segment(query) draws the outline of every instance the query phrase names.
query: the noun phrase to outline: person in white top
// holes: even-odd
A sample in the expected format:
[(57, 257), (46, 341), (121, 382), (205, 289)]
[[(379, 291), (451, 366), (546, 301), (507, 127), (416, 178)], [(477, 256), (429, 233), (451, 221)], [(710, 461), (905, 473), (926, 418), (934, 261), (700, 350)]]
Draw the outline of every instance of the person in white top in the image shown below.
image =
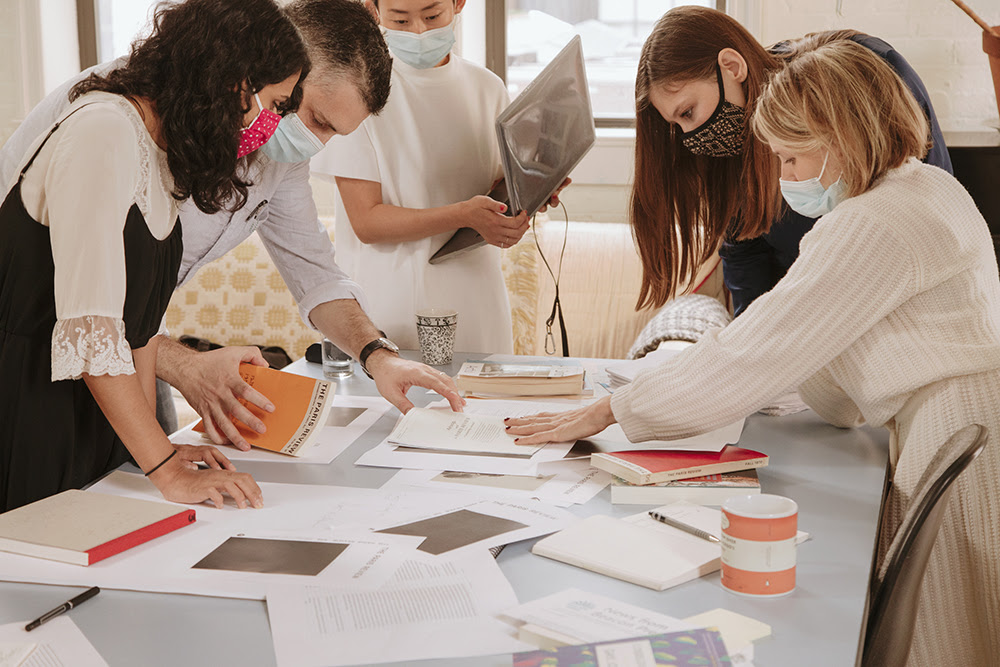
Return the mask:
[(618, 421), (631, 441), (678, 438), (709, 430), (754, 412), (790, 386), (797, 386), (804, 401), (829, 423), (846, 428), (866, 423), (889, 428), (892, 487), (882, 520), (881, 555), (896, 531), (917, 482), (935, 452), (952, 433), (974, 422), (988, 427), (991, 440), (978, 460), (957, 480), (924, 581), (909, 665), (995, 664), (1000, 653), (1000, 442), (1000, 280), (989, 228), (966, 190), (944, 170), (918, 161), (927, 149), (927, 120), (903, 83), (877, 55), (850, 40), (826, 44), (792, 61), (771, 79), (759, 99), (752, 127), (781, 161), (781, 190), (791, 208), (817, 210), (823, 215), (802, 240), (800, 254), (785, 277), (724, 329), (710, 330), (698, 343), (657, 368), (641, 374), (628, 386), (582, 410), (508, 420), (509, 429), (524, 444), (584, 438)]
[[(382, 114), (368, 118), (354, 134), (335, 138), (312, 162), (313, 172), (336, 177), (337, 197), (335, 244), (344, 267), (367, 292), (373, 317), (397, 343), (412, 350), (418, 347), (414, 313), (424, 308), (439, 307), (458, 311), (455, 349), (468, 352), (512, 353), (513, 341), (510, 307), (501, 270), (501, 249), (517, 243), (528, 228), (526, 215), (506, 216), (505, 205), (484, 195), (503, 174), (493, 122), (509, 101), (503, 82), (494, 74), (451, 53), (454, 37), (453, 26), (466, 0), (381, 0), (367, 4), (377, 15), (393, 57), (392, 93)], [(433, 266), (427, 260), (461, 227), (474, 227), (490, 244)]]
[[(156, 423), (154, 379), (160, 324), (175, 284), (183, 246), (177, 202), (188, 199), (208, 214), (246, 200), (246, 158), (272, 134), (280, 118), (277, 111), (294, 105), (293, 93), (309, 60), (296, 28), (272, 0), (189, 0), (157, 9), (150, 36), (134, 44), (127, 65), (81, 80), (69, 93), (70, 108), (30, 147), (0, 208), (0, 471), (0, 512), (91, 482), (132, 457), (167, 499), (188, 504), (211, 500), (221, 508), (225, 492), (241, 507), (262, 505), (261, 490), (249, 475), (235, 472), (231, 463), (214, 447), (174, 447)], [(210, 466), (198, 471), (196, 461)]]
[[(412, 385), (430, 388), (446, 397), (455, 410), (463, 405), (452, 380), (435, 369), (399, 357), (388, 349), (369, 346), (382, 335), (366, 313), (366, 299), (360, 287), (337, 264), (332, 243), (318, 216), (309, 182), (309, 160), (332, 136), (352, 132), (366, 116), (381, 109), (389, 93), (390, 57), (371, 13), (354, 0), (294, 0), (284, 9), (303, 37), (312, 66), (301, 86), (301, 101), (297, 112), (283, 117), (274, 136), (259, 150), (247, 181), (247, 203), (237, 210), (201, 211), (191, 201), (181, 202), (179, 212), (184, 235), (184, 249), (177, 284), (186, 283), (204, 266), (230, 251), (256, 231), (299, 305), (303, 320), (357, 358), (369, 350), (364, 360), (381, 394), (405, 413), (412, 405), (405, 393)], [(207, 432), (218, 445), (229, 441), (245, 451), (250, 447), (230, 419), (231, 415), (258, 431), (264, 426), (238, 399), (244, 398), (264, 409), (281, 397), (264, 397), (247, 385), (238, 374), (239, 362), (266, 363), (256, 347), (233, 347), (198, 353), (162, 334), (156, 358), (156, 375), (178, 389), (206, 422)], [(93, 67), (49, 94), (29, 115), (0, 150), (0, 184), (10, 187), (30, 147), (69, 108), (68, 90), (92, 73), (103, 74), (125, 62), (121, 60)]]

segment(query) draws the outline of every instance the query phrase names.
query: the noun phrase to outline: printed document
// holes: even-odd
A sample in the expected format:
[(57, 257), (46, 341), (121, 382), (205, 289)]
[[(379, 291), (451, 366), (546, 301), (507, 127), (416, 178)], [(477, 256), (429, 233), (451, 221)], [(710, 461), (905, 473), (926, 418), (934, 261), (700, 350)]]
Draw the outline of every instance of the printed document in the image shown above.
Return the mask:
[(402, 571), (401, 575), (375, 591), (363, 591), (317, 586), (285, 586), (269, 588), (267, 592), (268, 613), (278, 665), (299, 667), (348, 665), (510, 653), (532, 648), (514, 638), (512, 628), (495, 617), (500, 611), (516, 604), (516, 596), (493, 558), (484, 550), (467, 554), (463, 559), (428, 565), (415, 561)]
[(514, 437), (506, 432), (502, 416), (454, 412), (449, 408), (412, 408), (397, 424), (387, 439), (390, 444), (407, 447), (439, 451), (476, 453), (528, 458), (540, 449), (541, 445), (526, 447), (515, 444)]
[[(70, 618), (64, 615), (45, 623), (29, 633), (23, 629), (30, 619), (0, 626), (0, 661), (5, 656), (4, 646), (35, 646), (19, 664), (20, 667), (108, 667), (106, 662)], [(17, 655), (12, 650), (9, 655)]]
[(572, 588), (504, 611), (502, 615), (520, 623), (529, 623), (547, 630), (554, 631), (574, 640), (575, 645), (686, 630), (700, 626), (603, 596)]
[(588, 458), (538, 464), (538, 475), (517, 475), (474, 473), (457, 471), (417, 470), (401, 470), (381, 487), (383, 490), (408, 488), (479, 493), (527, 500), (534, 499), (561, 507), (586, 503), (610, 483), (611, 475), (590, 466)]

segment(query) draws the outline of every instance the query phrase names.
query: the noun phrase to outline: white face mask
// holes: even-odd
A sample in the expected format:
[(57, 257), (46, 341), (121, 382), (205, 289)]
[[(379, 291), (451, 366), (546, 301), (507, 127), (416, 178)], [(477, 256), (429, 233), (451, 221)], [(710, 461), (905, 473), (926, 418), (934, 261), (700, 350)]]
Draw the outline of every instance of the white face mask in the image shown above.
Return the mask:
[(382, 27), (383, 34), (387, 45), (392, 54), (403, 62), (417, 69), (429, 69), (434, 67), (444, 59), (450, 52), (456, 41), (454, 31), (455, 19), (449, 25), (419, 33), (390, 29)]
[(827, 188), (822, 185), (820, 180), (824, 172), (829, 156), (829, 151), (825, 157), (819, 176), (801, 181), (780, 180), (780, 188), (783, 197), (790, 207), (799, 214), (809, 218), (817, 218), (830, 212), (839, 203), (844, 199), (842, 176)]
[(324, 147), (324, 143), (310, 130), (296, 113), (292, 113), (283, 117), (277, 127), (276, 131), (266, 143), (261, 148), (262, 152), (272, 159), (278, 162), (289, 163), (299, 162), (307, 160), (317, 153)]

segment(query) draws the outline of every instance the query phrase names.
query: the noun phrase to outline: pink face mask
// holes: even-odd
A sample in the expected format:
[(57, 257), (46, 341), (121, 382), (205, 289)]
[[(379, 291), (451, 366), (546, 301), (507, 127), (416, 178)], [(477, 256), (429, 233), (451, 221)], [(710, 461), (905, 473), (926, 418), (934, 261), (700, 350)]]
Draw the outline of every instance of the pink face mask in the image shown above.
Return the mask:
[(276, 130), (281, 119), (280, 115), (263, 107), (258, 96), (255, 92), (254, 98), (260, 111), (248, 127), (241, 130), (241, 137), (237, 155), (238, 159), (258, 149), (269, 140)]

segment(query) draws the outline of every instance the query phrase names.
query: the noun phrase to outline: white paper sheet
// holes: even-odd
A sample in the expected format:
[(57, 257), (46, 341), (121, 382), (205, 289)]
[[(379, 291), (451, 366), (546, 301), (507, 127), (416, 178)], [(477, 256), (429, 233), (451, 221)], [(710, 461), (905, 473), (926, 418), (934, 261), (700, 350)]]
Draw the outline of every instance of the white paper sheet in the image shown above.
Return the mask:
[[(313, 485), (261, 483), (265, 505), (261, 510), (239, 510), (229, 505), (221, 511), (207, 505), (196, 506), (197, 522), (87, 567), (83, 567), (0, 552), (0, 578), (11, 581), (73, 585), (96, 585), (107, 588), (253, 599), (263, 599), (267, 585), (304, 581), (320, 585), (344, 585), (372, 588), (382, 585), (406, 559), (436, 545), (449, 547), (445, 557), (538, 536), (561, 529), (576, 518), (563, 510), (540, 503), (500, 499), (484, 500), (476, 495), (423, 492), (384, 492), (379, 490)], [(306, 575), (288, 573), (286, 568), (273, 566), (262, 571), (254, 570), (254, 560), (231, 570), (192, 567), (230, 541), (265, 539), (348, 545), (322, 571)], [(155, 487), (141, 475), (116, 471), (92, 487), (93, 491), (163, 501)], [(449, 519), (432, 522), (425, 536), (371, 532), (444, 516), (457, 511), (454, 523), (472, 520), (473, 531), (454, 530)], [(291, 549), (296, 559), (309, 560), (305, 554), (321, 548), (307, 545)], [(298, 545), (269, 545), (294, 548)]]
[(0, 626), (0, 642), (14, 644), (35, 644), (34, 650), (20, 663), (20, 667), (107, 667), (107, 663), (69, 617), (64, 615), (45, 623), (29, 633), (23, 629), (30, 619)]
[(640, 373), (651, 368), (655, 368), (661, 364), (679, 354), (683, 350), (677, 349), (658, 349), (638, 359), (622, 361), (607, 366), (606, 370), (612, 381), (614, 388), (629, 383)]
[[(562, 460), (571, 449), (573, 443), (552, 443), (541, 448), (528, 459), (475, 454), (443, 453), (397, 448), (385, 440), (357, 459), (356, 465), (429, 470), (446, 470), (487, 474), (538, 475), (538, 463)], [(465, 409), (466, 413), (507, 417), (523, 416), (545, 411), (560, 412), (580, 406), (553, 402), (497, 400), (469, 400)], [(446, 406), (444, 400), (429, 404), (432, 408)]]
[(474, 412), (457, 413), (448, 408), (414, 408), (401, 418), (386, 440), (390, 444), (415, 448), (462, 453), (489, 454), (530, 458), (542, 445), (522, 447), (514, 443), (514, 437), (506, 433), (501, 416), (478, 414)]
[(749, 644), (751, 648), (751, 659), (753, 642), (772, 636), (772, 631), (770, 626), (760, 621), (731, 611), (723, 608), (717, 608), (700, 614), (688, 617), (684, 620), (696, 627), (714, 627), (721, 633), (729, 654), (743, 653)]
[[(240, 510), (228, 504), (222, 511), (208, 505), (191, 506), (197, 511), (197, 522), (87, 567), (0, 552), (0, 578), (10, 581), (72, 585), (97, 585), (104, 588), (253, 599), (263, 599), (266, 585), (305, 578), (318, 583), (351, 581), (358, 586), (376, 587), (386, 581), (418, 545), (420, 540), (405, 536), (373, 534), (366, 530), (342, 529), (333, 521), (324, 521), (327, 509), (340, 503), (347, 507), (366, 505), (379, 497), (378, 490), (308, 485), (261, 483), (265, 504), (262, 510)], [(212, 570), (192, 567), (233, 538), (335, 543), (349, 546), (317, 575), (309, 576), (252, 571), (253, 562), (232, 570)], [(116, 471), (92, 487), (93, 491), (163, 501), (156, 488), (142, 476)]]
[(741, 419), (724, 427), (705, 433), (685, 438), (667, 441), (661, 440), (653, 440), (634, 443), (630, 442), (619, 424), (613, 424), (600, 433), (586, 439), (598, 447), (602, 452), (673, 449), (692, 451), (706, 451), (719, 452), (728, 444), (735, 444), (739, 442), (745, 423), (745, 419)]
[[(231, 445), (220, 446), (220, 450), (232, 461), (256, 461), (288, 463), (329, 464), (374, 424), (392, 405), (382, 397), (346, 396), (336, 395), (328, 416), (328, 424), (316, 436), (315, 442), (299, 457), (291, 456), (258, 448), (244, 452)], [(194, 423), (170, 435), (170, 441), (176, 444), (192, 444), (197, 445), (214, 444), (208, 438), (193, 430)]]
[(0, 667), (19, 667), (36, 648), (36, 644), (32, 643), (0, 641)]
[(508, 653), (532, 648), (513, 637), (511, 628), (495, 618), (496, 613), (517, 602), (513, 591), (491, 556), (482, 551), (430, 568), (414, 563), (407, 573), (373, 592), (319, 587), (272, 587), (267, 592), (268, 613), (278, 666), (300, 667), (347, 665)]
[(686, 630), (700, 626), (669, 616), (648, 610), (607, 597), (572, 588), (503, 611), (501, 618), (507, 617), (518, 623), (529, 623), (573, 638), (575, 644), (581, 644), (644, 636)]
[(511, 475), (492, 475), (464, 472), (424, 470), (401, 470), (383, 485), (382, 489), (402, 489), (408, 487), (438, 491), (448, 491), (469, 492), (513, 498), (534, 499), (561, 507), (586, 503), (611, 482), (610, 474), (592, 467), (585, 458), (565, 461), (538, 464), (538, 475), (531, 476)]

